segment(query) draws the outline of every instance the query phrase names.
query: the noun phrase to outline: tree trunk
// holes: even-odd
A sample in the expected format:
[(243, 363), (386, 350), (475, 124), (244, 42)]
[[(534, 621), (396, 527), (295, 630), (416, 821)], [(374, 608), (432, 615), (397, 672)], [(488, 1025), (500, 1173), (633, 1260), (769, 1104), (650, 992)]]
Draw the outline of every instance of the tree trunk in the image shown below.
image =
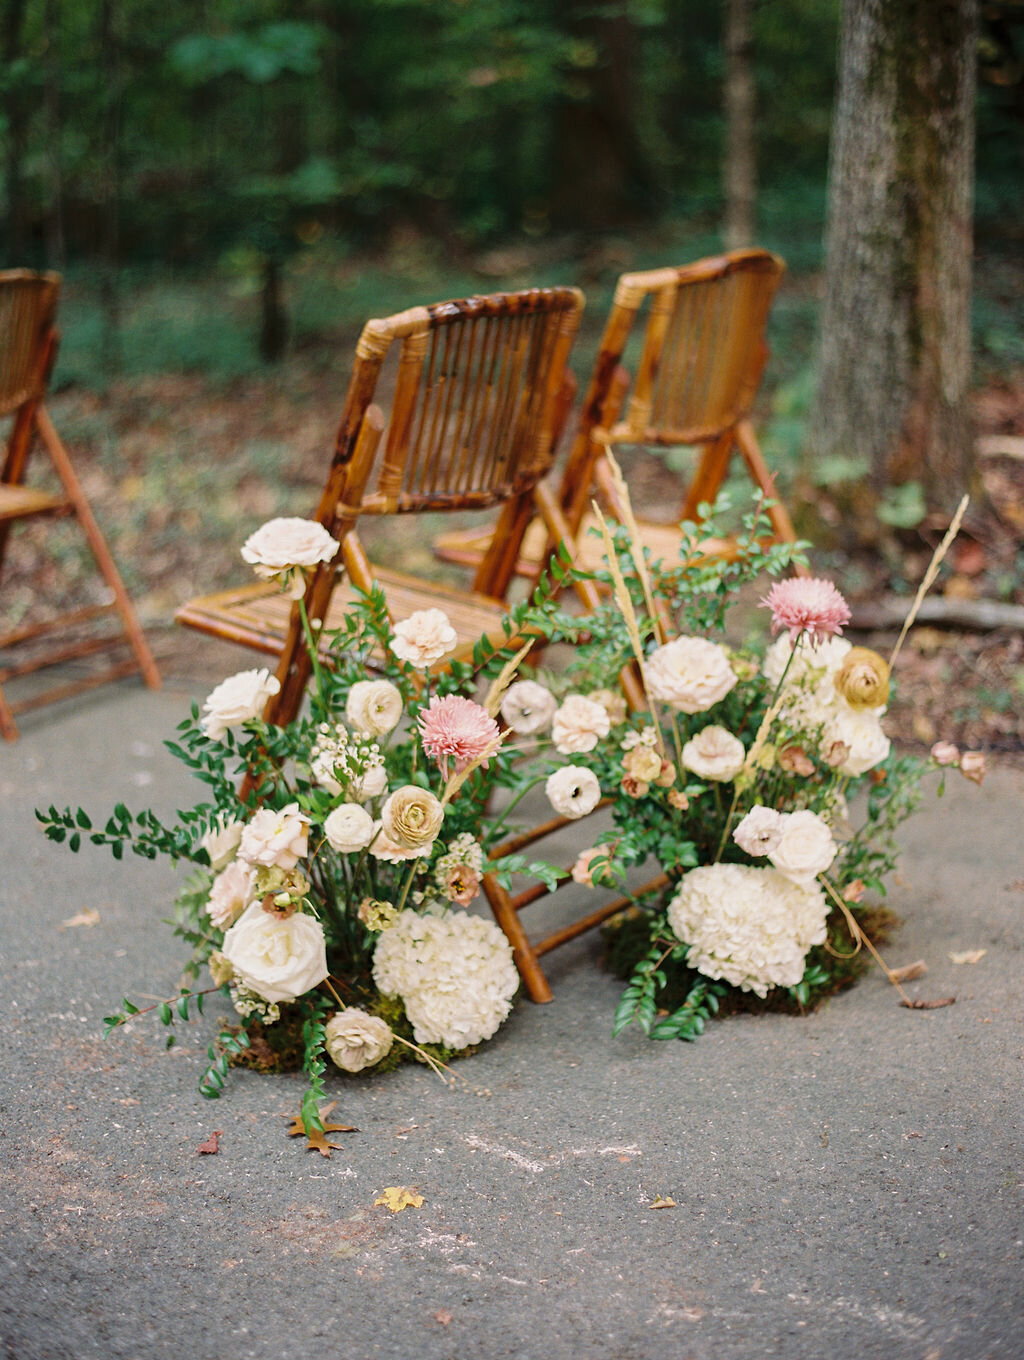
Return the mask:
[(974, 77), (977, 0), (845, 0), (840, 45), (839, 92), (834, 116), (829, 183), (825, 294), (821, 330), (818, 392), (810, 423), (809, 446), (813, 457), (854, 459), (869, 472), (854, 510), (866, 526), (885, 486), (915, 480), (922, 484), (929, 509), (951, 511), (971, 480), (974, 468), (969, 415)]
[(120, 130), (122, 87), (122, 68), (117, 23), (116, 0), (101, 0), (97, 32), (103, 81), (102, 155), (100, 197), (102, 231), (102, 261), (99, 274), (99, 292), (103, 322), (100, 349), (101, 366), (105, 374), (112, 375), (121, 369), (121, 325), (119, 280), (121, 161)]
[(61, 23), (61, 0), (46, 0), (44, 11), (46, 42), (45, 75), (45, 106), (49, 169), (49, 203), (46, 220), (46, 231), (48, 263), (59, 270), (64, 268), (65, 256), (62, 156), (61, 57), (60, 41)]
[[(5, 170), (5, 192), (7, 207), (7, 245), (10, 266), (28, 263), (24, 258), (28, 240), (22, 174), (28, 131), (28, 111), (25, 93), (16, 77), (8, 86), (3, 110), (7, 123), (7, 154)], [(21, 52), (22, 33), (26, 7), (25, 0), (8, 0), (2, 31), (2, 54), (3, 68), (7, 73), (14, 70)]]
[(725, 137), (723, 170), (725, 205), (723, 232), (726, 247), (731, 250), (753, 245), (755, 233), (756, 176), (755, 104), (752, 19), (753, 0), (726, 0), (724, 42), (725, 71), (724, 90)]

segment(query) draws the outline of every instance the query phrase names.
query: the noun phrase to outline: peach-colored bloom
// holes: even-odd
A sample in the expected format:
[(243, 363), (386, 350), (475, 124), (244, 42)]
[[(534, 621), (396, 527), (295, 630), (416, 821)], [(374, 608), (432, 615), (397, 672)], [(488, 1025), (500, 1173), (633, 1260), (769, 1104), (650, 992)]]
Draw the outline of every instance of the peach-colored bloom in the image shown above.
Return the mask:
[(599, 856), (604, 857), (608, 856), (608, 847), (604, 846), (591, 847), (580, 852), (571, 870), (571, 877), (576, 883), (590, 887), (594, 887), (591, 863)]
[(416, 611), (405, 620), (395, 625), (390, 645), (391, 651), (401, 660), (421, 669), (427, 668), (456, 647), (457, 635), (446, 614), (439, 608)]
[[(815, 767), (813, 762), (808, 756), (803, 747), (795, 744), (790, 744), (782, 747), (777, 751), (776, 759), (779, 767), (785, 771), (803, 777), (809, 777), (814, 773)], [(843, 758), (848, 754), (848, 749)]]
[(958, 765), (960, 761), (960, 751), (956, 745), (947, 741), (939, 741), (932, 746), (930, 754), (933, 760), (940, 766)]
[(279, 810), (259, 809), (243, 830), (237, 857), (255, 866), (274, 867), (290, 871), (307, 852), (309, 818), (300, 812), (298, 803), (292, 803)]
[(986, 771), (986, 758), (984, 753), (979, 751), (967, 751), (961, 756), (960, 765), (960, 771), (967, 778), (980, 785), (984, 778)]
[(446, 873), (442, 886), (442, 892), (445, 898), (454, 905), (465, 907), (478, 895), (480, 886), (480, 877), (469, 865), (459, 864), (454, 866)]
[(557, 752), (566, 755), (591, 751), (610, 730), (610, 719), (607, 711), (603, 706), (580, 694), (569, 694), (557, 710), (552, 721), (552, 738)]
[(772, 614), (771, 629), (773, 634), (788, 628), (792, 645), (804, 633), (814, 645), (840, 633), (850, 619), (850, 611), (846, 602), (832, 582), (819, 578), (803, 578), (795, 577), (773, 584), (767, 596), (760, 601), (761, 605), (770, 609)]
[(459, 773), (475, 762), (485, 765), (498, 748), (501, 738), (499, 726), (482, 706), (474, 701), (458, 695), (448, 695), (443, 697), (434, 696), (426, 710), (420, 713), (418, 720), (423, 748), (438, 764), (445, 779), (449, 778), (449, 761), (454, 761), (454, 773)]

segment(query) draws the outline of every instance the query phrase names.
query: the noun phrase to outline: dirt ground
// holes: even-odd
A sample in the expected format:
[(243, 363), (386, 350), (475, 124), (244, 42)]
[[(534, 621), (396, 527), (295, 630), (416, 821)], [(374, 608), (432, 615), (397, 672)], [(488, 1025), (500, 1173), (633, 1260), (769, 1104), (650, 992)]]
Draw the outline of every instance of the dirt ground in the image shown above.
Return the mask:
[[(135, 599), (161, 667), (167, 675), (210, 679), (246, 664), (239, 649), (202, 650), (172, 622), (175, 606), (199, 593), (245, 582), (249, 576), (237, 553), (245, 536), (271, 515), (313, 512), (347, 377), (328, 368), (317, 356), (299, 355), (274, 374), (218, 383), (201, 375), (153, 377), (113, 386), (104, 395), (74, 389), (55, 396), (50, 406)], [(897, 691), (886, 725), (899, 743), (918, 751), (940, 738), (1024, 763), (1024, 632), (1018, 627), (986, 629), (919, 625), (914, 629), (896, 664)], [(989, 599), (1024, 606), (1024, 377), (1022, 373), (979, 392), (976, 407), (984, 501), (973, 505), (933, 592), (964, 601)], [(4, 622), (12, 628), (39, 615), (41, 587), (50, 609), (69, 594), (90, 600), (97, 592), (89, 559), (72, 525), (40, 524), (12, 536), (4, 581)], [(895, 591), (910, 599), (946, 526), (928, 522), (891, 540), (887, 549), (850, 557), (834, 549), (812, 552), (813, 569), (834, 579), (853, 604)], [(374, 525), (365, 536), (372, 551), (386, 542), (388, 560), (456, 582), (465, 580), (458, 568), (438, 565), (429, 548), (438, 523), (404, 519), (399, 527)], [(639, 508), (663, 508), (678, 498), (678, 476), (651, 453), (634, 461), (630, 480)], [(822, 522), (822, 505), (789, 501), (798, 522)], [(896, 638), (893, 629), (858, 637), (885, 654)]]

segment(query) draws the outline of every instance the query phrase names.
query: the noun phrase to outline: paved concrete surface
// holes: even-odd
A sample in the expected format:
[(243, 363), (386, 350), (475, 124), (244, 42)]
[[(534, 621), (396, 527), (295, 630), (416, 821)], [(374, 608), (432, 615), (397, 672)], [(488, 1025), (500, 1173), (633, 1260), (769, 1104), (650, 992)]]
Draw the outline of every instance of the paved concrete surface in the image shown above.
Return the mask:
[[(75, 857), (43, 840), (31, 810), (52, 800), (106, 812), (116, 800), (167, 811), (194, 798), (184, 773), (160, 746), (183, 712), (184, 692), (147, 693), (131, 682), (25, 718), (23, 740), (0, 751), (2, 1055), (0, 1070), (0, 1337), (7, 1360), (151, 1360), (329, 1355), (419, 1360), (761, 1360), (905, 1360), (1004, 1360), (1024, 1356), (1024, 1162), (1021, 1145), (1024, 775), (996, 768), (980, 790), (957, 778), (905, 831), (905, 856), (890, 900), (906, 921), (888, 956), (894, 965), (925, 957), (931, 971), (910, 989), (921, 997), (957, 996), (947, 1010), (903, 1010), (878, 972), (809, 1018), (742, 1018), (717, 1024), (693, 1047), (609, 1034), (617, 983), (596, 968), (597, 941), (582, 941), (552, 957), (553, 1005), (520, 1004), (499, 1036), (459, 1070), (471, 1087), (452, 1091), (415, 1067), (381, 1080), (332, 1078), (339, 1116), (360, 1128), (328, 1162), (285, 1136), (284, 1113), (296, 1107), (302, 1078), (235, 1074), (220, 1102), (203, 1102), (194, 1089), (216, 1016), (184, 1033), (180, 1049), (166, 1054), (159, 1025), (144, 1023), (103, 1042), (99, 1019), (123, 994), (159, 996), (175, 989), (181, 956), (162, 920), (173, 894), (172, 871), (134, 858), (120, 866), (91, 846)], [(426, 1203), (393, 1216), (372, 1203), (385, 1185), (417, 1186)], [(194, 1151), (214, 1128), (224, 1131), (217, 1157)], [(100, 912), (92, 928), (61, 925), (85, 907)], [(955, 966), (950, 952), (986, 949), (980, 963)], [(656, 1196), (672, 1196), (677, 1207), (651, 1210)]]

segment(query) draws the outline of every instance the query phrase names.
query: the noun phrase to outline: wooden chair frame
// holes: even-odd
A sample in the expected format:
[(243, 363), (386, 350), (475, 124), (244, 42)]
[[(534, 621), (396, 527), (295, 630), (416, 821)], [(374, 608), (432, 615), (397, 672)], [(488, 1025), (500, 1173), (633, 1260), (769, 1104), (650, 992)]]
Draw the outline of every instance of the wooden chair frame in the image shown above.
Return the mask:
[[(749, 248), (683, 265), (620, 276), (561, 482), (560, 502), (587, 565), (599, 566), (601, 549), (585, 532), (591, 499), (598, 493), (614, 514), (621, 514), (606, 455), (613, 445), (695, 446), (700, 450), (694, 476), (681, 498), (677, 520), (696, 520), (698, 505), (715, 499), (727, 474), (733, 451), (738, 450), (752, 481), (773, 504), (768, 509), (775, 541), (796, 542), (792, 521), (776, 491), (749, 419), (768, 355), (764, 327), (785, 266), (782, 260), (767, 251)], [(472, 565), (485, 549), (480, 534), (457, 533), (439, 538), (436, 551), (441, 558)], [(678, 527), (640, 520), (642, 535), (656, 557), (671, 560), (678, 554)], [(539, 526), (533, 527), (516, 569), (530, 577), (549, 550)], [(624, 352), (646, 305), (647, 316), (634, 380), (622, 365)], [(703, 544), (703, 551), (727, 554), (733, 549), (726, 540)]]
[[(539, 961), (543, 955), (597, 927), (630, 906), (635, 899), (664, 887), (669, 882), (668, 875), (661, 873), (628, 896), (617, 896), (575, 920), (539, 939), (531, 939), (519, 914), (529, 906), (549, 896), (552, 890), (540, 882), (514, 895), (501, 885), (493, 873), (485, 873), (482, 879), (482, 887), (496, 920), (511, 944), (516, 965), (530, 998), (539, 1004), (554, 1000), (550, 984)], [(556, 817), (508, 840), (491, 852), (491, 860), (520, 852), (574, 824), (569, 818)], [(573, 882), (568, 869), (555, 890)]]
[[(538, 513), (553, 544), (563, 542), (571, 555), (574, 543), (558, 501), (543, 480), (552, 463), (554, 430), (566, 404), (568, 355), (578, 327), (584, 296), (575, 288), (545, 288), (444, 302), (369, 321), (361, 334), (329, 472), (316, 516), (342, 545), (334, 561), (317, 567), (304, 594), (308, 618), (324, 620), (327, 633), (355, 588), (367, 590), (375, 580), (383, 586), (392, 614), (437, 604), (448, 612), (461, 639), (455, 658), (467, 657), (481, 634), (504, 640), (501, 624), (525, 529)], [(361, 516), (488, 508), (500, 505), (497, 527), (479, 561), (471, 592), (448, 589), (371, 565), (354, 528)], [(179, 623), (279, 656), (280, 691), (265, 710), (268, 720), (285, 723), (297, 714), (312, 667), (303, 640), (299, 607), (290, 606), (273, 583), (262, 583), (191, 602), (176, 613)], [(397, 348), (397, 371), (389, 421), (375, 401), (382, 367)], [(593, 588), (583, 582), (579, 592), (588, 608), (597, 600)], [(348, 576), (348, 587), (338, 590), (340, 570)]]
[[(0, 272), (0, 417), (13, 416), (0, 477), (0, 576), (12, 527), (21, 520), (73, 516), (81, 526), (112, 599), (110, 603), (66, 611), (54, 619), (27, 625), (0, 635), (0, 652), (52, 635), (62, 634), (109, 614), (118, 615), (122, 632), (65, 642), (26, 661), (0, 668), (0, 733), (7, 741), (18, 738), (16, 714), (75, 694), (138, 670), (149, 688), (160, 688), (160, 676), (121, 577), (67, 452), (43, 404), (59, 345), (56, 318), (61, 278), (55, 274), (18, 270)], [(2, 684), (12, 679), (127, 644), (132, 656), (89, 675), (70, 680), (13, 704), (3, 695)], [(64, 490), (61, 496), (24, 485), (30, 457), (37, 436), (50, 458)]]

